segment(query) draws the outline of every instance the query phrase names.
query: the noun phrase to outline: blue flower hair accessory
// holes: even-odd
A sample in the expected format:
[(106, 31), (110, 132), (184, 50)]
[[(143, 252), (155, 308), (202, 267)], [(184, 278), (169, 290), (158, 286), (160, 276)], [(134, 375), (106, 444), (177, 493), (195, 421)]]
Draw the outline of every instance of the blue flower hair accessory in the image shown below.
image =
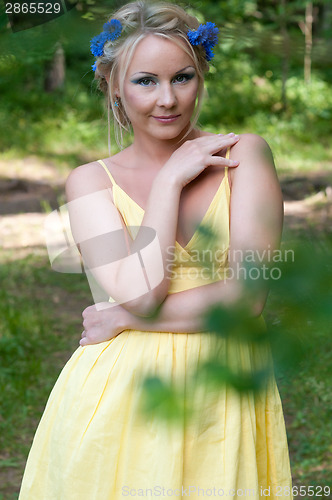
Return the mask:
[[(91, 39), (90, 47), (92, 54), (96, 57), (102, 56), (104, 52), (104, 46), (105, 42), (110, 40), (113, 41), (117, 39), (121, 34), (122, 30), (122, 26), (120, 21), (116, 19), (112, 19), (111, 21), (106, 22), (103, 26), (103, 32)], [(95, 72), (96, 68), (96, 62), (92, 66), (92, 68)]]
[(217, 35), (219, 31), (215, 24), (216, 23), (208, 22), (205, 24), (201, 24), (197, 30), (188, 31), (187, 35), (191, 45), (201, 45), (205, 48), (206, 56), (207, 61), (210, 61), (214, 56), (212, 49), (218, 42), (218, 37)]
[[(212, 49), (218, 42), (218, 35), (219, 30), (214, 23), (208, 22), (205, 24), (201, 24), (197, 30), (189, 31), (187, 33), (188, 38), (191, 45), (202, 45), (205, 49), (207, 61), (210, 61), (214, 56)], [(116, 19), (112, 19), (104, 24), (102, 33), (92, 38), (90, 46), (92, 54), (96, 57), (101, 57), (104, 53), (104, 46), (105, 42), (110, 40), (113, 41), (117, 39), (122, 33), (122, 26), (120, 21)], [(96, 71), (96, 61), (92, 66), (93, 71)]]

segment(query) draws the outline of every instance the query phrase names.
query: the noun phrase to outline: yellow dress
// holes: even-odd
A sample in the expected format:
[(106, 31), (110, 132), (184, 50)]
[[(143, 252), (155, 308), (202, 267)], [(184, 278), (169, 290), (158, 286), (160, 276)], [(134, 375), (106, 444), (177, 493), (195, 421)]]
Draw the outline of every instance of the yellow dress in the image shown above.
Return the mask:
[[(51, 393), (34, 438), (27, 462), (18, 500), (122, 500), (126, 498), (165, 498), (183, 497), (193, 499), (226, 497), (275, 498), (285, 497), (291, 500), (291, 476), (286, 433), (281, 402), (274, 377), (270, 378), (265, 389), (258, 393), (238, 393), (228, 387), (221, 389), (206, 388), (192, 377), (198, 365), (210, 356), (211, 351), (228, 352), (239, 365), (252, 369), (263, 365), (270, 356), (268, 349), (242, 344), (227, 345), (226, 339), (217, 339), (211, 332), (181, 333), (125, 330), (113, 339), (96, 345), (78, 347), (64, 367)], [(154, 416), (144, 419), (138, 411), (141, 394), (141, 377), (152, 375), (187, 389), (187, 395), (196, 410), (195, 417), (180, 425), (173, 425)], [(200, 265), (192, 257), (202, 242), (202, 233), (197, 230), (187, 245), (183, 247), (176, 242), (174, 267), (169, 293), (176, 293), (221, 279), (218, 274), (207, 279), (206, 273), (202, 276)], [(225, 250), (229, 243), (229, 213), (230, 191), (227, 169), (224, 177), (202, 221), (218, 234), (217, 245)], [(114, 201), (127, 226), (140, 226), (145, 211), (117, 185), (103, 162), (99, 160), (112, 181)], [(222, 274), (227, 264), (227, 252), (220, 253), (215, 265)]]

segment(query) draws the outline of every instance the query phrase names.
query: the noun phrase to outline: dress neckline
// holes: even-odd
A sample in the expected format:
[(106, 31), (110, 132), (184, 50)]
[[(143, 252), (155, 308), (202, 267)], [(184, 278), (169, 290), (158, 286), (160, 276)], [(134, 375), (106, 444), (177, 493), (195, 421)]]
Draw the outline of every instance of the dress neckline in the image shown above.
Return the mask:
[[(185, 251), (191, 246), (194, 240), (198, 237), (199, 229), (204, 223), (210, 212), (218, 195), (221, 190), (225, 180), (228, 179), (228, 173), (226, 169), (222, 180), (206, 211), (200, 223), (198, 224), (197, 228), (192, 236), (189, 240), (187, 244), (183, 246), (176, 239), (175, 242), (179, 247)], [(145, 213), (145, 210), (121, 188), (118, 184), (114, 182), (113, 187), (113, 194), (114, 192), (114, 187), (122, 192), (135, 206), (141, 210), (141, 212)], [(118, 206), (117, 202), (115, 206)]]
[[(206, 219), (211, 211), (216, 199), (221, 191), (223, 185), (227, 182), (228, 190), (230, 191), (229, 183), (228, 178), (228, 166), (225, 166), (224, 175), (222, 180), (206, 211), (202, 219), (198, 225), (194, 233), (187, 243), (187, 244), (183, 246), (175, 239), (175, 245), (179, 245), (177, 246), (188, 254), (188, 249), (198, 237), (200, 227), (203, 225)], [(117, 189), (127, 197), (129, 201), (133, 204), (144, 214), (145, 210), (133, 199), (129, 196), (127, 192), (122, 189), (116, 182), (104, 161), (100, 159), (101, 160), (97, 160), (103, 167), (107, 173), (112, 183), (112, 190), (115, 204), (118, 208), (118, 204), (115, 200), (117, 191), (115, 190)], [(226, 158), (229, 158), (229, 153), (230, 149), (228, 146), (226, 153)]]

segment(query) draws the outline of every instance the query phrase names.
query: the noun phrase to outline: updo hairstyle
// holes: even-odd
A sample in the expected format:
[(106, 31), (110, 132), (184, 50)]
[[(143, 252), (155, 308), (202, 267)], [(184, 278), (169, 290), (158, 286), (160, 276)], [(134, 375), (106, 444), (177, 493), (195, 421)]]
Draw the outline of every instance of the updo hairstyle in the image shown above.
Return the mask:
[[(130, 121), (126, 113), (123, 90), (125, 76), (133, 56), (136, 47), (140, 41), (148, 35), (153, 34), (170, 40), (180, 45), (192, 59), (198, 76), (198, 96), (195, 111), (191, 122), (191, 126), (186, 135), (194, 128), (197, 122), (201, 106), (204, 89), (204, 73), (209, 70), (209, 65), (206, 59), (205, 49), (200, 45), (192, 46), (189, 41), (187, 35), (188, 30), (196, 30), (200, 24), (196, 18), (190, 15), (182, 8), (174, 4), (166, 2), (152, 2), (145, 0), (139, 0), (125, 5), (115, 12), (108, 20), (115, 19), (119, 20), (122, 26), (121, 35), (114, 41), (106, 41), (103, 55), (97, 58), (96, 63), (95, 79), (98, 83), (98, 87), (104, 94), (107, 99), (109, 141), (110, 139), (110, 118), (109, 113), (111, 108), (114, 118), (114, 124), (116, 141), (120, 149), (123, 149), (123, 138), (122, 131), (130, 132), (131, 126)], [(118, 106), (115, 106), (115, 82), (118, 77), (121, 99), (118, 100)], [(109, 75), (109, 85), (106, 80), (105, 75)]]

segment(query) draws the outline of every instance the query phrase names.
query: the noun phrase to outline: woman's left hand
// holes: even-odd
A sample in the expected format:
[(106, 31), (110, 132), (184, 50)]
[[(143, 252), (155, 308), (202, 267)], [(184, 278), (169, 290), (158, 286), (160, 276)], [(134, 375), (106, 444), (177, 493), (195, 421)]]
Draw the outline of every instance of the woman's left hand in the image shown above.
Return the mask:
[(82, 314), (83, 318), (83, 324), (84, 330), (81, 335), (80, 345), (83, 346), (104, 342), (109, 340), (116, 336), (127, 328), (128, 312), (120, 305), (116, 303), (104, 302), (100, 302), (100, 303), (89, 306), (83, 310)]

